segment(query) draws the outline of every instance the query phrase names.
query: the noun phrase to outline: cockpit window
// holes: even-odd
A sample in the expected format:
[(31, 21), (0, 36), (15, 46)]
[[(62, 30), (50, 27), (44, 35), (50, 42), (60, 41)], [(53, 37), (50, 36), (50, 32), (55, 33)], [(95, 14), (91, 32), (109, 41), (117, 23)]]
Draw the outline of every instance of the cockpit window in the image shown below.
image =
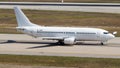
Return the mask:
[(103, 32), (103, 34), (109, 34), (109, 32)]

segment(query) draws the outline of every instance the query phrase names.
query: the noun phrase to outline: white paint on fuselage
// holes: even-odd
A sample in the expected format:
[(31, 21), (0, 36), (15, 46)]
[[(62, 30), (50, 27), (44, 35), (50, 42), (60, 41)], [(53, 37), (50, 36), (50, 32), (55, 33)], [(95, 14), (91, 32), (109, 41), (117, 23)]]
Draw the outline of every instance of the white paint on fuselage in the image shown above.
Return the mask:
[(43, 37), (41, 38), (48, 37), (65, 37), (63, 38), (71, 37), (75, 37), (75, 40), (80, 41), (108, 41), (110, 39), (114, 38), (114, 35), (110, 34), (112, 33), (104, 34), (104, 32), (109, 32), (107, 31), (102, 29), (96, 28), (81, 28), (67, 27), (43, 27), (39, 26), (41, 27), (24, 27), (25, 30), (21, 31), (28, 34), (29, 35), (36, 37)]

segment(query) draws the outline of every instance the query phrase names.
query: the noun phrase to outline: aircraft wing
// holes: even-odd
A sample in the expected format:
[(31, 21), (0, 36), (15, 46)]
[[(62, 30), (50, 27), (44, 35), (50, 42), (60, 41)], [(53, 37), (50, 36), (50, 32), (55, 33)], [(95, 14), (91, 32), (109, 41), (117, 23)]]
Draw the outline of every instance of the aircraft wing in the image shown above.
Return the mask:
[(46, 40), (64, 40), (64, 37), (44, 37), (41, 39)]

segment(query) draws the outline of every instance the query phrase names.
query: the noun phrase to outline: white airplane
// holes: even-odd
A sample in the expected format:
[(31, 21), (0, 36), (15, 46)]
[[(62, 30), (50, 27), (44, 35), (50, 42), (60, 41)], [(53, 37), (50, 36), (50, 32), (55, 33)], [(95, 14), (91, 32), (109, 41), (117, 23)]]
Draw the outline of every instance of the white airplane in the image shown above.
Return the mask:
[(114, 38), (115, 36), (113, 35), (117, 33), (118, 32), (113, 32), (113, 34), (112, 34), (105, 30), (96, 28), (82, 28), (66, 27), (49, 27), (41, 26), (31, 23), (29, 20), (21, 10), (19, 7), (14, 7), (14, 9), (17, 21), (18, 27), (16, 27), (17, 30), (29, 35), (34, 37), (37, 38), (35, 37), (40, 37), (45, 40), (58, 40), (58, 43), (61, 44), (66, 44), (71, 45), (76, 43), (76, 41), (100, 41), (101, 46), (102, 45), (109, 40)]

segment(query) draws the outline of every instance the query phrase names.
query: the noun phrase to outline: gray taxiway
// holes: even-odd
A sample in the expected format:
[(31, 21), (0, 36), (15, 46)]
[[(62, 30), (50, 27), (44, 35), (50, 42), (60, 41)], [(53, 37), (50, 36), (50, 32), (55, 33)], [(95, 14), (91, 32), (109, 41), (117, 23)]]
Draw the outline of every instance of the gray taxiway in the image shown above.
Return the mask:
[(43, 40), (39, 38), (34, 38), (30, 36), (22, 34), (0, 34), (0, 54), (9, 54), (26, 55), (36, 55), (53, 56), (64, 56), (81, 57), (87, 57), (104, 58), (120, 58), (120, 41), (119, 43), (120, 38), (119, 37), (115, 37), (117, 38), (111, 40), (105, 45), (100, 45), (99, 42), (81, 42), (75, 45), (70, 46), (66, 45), (66, 46), (56, 44), (56, 41), (49, 41)]
[(73, 11), (88, 12), (95, 12), (110, 13), (120, 13), (120, 4), (118, 3), (57, 3), (53, 2), (55, 3), (44, 2), (40, 2), (36, 3), (37, 2), (33, 3), (35, 2), (24, 2), (26, 3), (22, 2), (1, 2), (0, 4), (0, 8), (5, 9), (13, 9), (14, 6), (18, 6), (22, 8), (23, 9), (39, 10), (53, 10), (57, 11), (55, 10), (60, 11)]

